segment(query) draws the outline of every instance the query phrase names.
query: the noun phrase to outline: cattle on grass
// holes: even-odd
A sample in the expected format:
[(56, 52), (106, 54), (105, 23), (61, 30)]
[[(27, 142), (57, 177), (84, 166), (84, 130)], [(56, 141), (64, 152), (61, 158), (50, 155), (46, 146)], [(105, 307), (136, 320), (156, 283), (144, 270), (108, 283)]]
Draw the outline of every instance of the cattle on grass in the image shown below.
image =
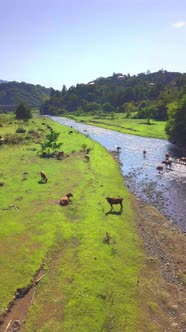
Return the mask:
[(62, 206), (64, 206), (68, 205), (71, 201), (70, 197), (73, 197), (73, 194), (71, 193), (69, 193), (60, 198), (59, 204)]
[(111, 208), (111, 211), (113, 209), (113, 205), (115, 205), (120, 204), (121, 210), (123, 207), (123, 203), (122, 205), (123, 198), (116, 198), (106, 197), (107, 202), (110, 204)]
[(60, 151), (56, 153), (56, 158), (58, 159), (62, 159), (60, 158), (64, 157), (64, 151)]
[(41, 178), (41, 179), (45, 181), (46, 183), (48, 180), (48, 179), (45, 172), (43, 171), (40, 172)]

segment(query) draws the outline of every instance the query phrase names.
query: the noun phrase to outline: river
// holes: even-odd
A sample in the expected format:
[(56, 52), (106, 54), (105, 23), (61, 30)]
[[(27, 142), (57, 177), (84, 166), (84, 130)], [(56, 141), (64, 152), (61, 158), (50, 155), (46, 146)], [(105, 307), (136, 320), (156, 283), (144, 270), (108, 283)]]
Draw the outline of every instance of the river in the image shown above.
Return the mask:
[[(186, 232), (186, 165), (182, 165), (174, 161), (174, 159), (183, 156), (183, 152), (179, 148), (165, 140), (160, 139), (148, 138), (116, 132), (111, 130), (76, 122), (75, 120), (59, 117), (51, 116), (50, 118), (55, 121), (62, 124), (75, 129), (94, 140), (98, 142), (110, 151), (116, 150), (117, 146), (121, 147), (119, 158), (121, 166), (121, 171), (125, 178), (125, 182), (128, 186), (130, 191), (134, 193), (139, 198), (144, 200), (156, 208), (175, 224), (181, 231)], [(172, 169), (164, 168), (163, 174), (158, 174), (156, 167), (158, 165), (165, 159), (165, 152), (172, 152), (173, 160)], [(147, 151), (145, 158), (143, 154), (143, 150)]]

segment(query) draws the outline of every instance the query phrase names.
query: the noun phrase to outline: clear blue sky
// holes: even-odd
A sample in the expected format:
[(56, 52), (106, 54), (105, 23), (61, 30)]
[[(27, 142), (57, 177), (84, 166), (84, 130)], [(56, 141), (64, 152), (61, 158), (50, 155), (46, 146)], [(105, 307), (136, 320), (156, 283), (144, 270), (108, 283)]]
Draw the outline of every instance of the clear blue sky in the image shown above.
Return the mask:
[(0, 39), (1, 43), (0, 60), (0, 79), (39, 84), (61, 90), (63, 84), (69, 87), (78, 83), (86, 83), (101, 76), (106, 77), (114, 73), (135, 74), (148, 71), (154, 72), (161, 69), (172, 71), (186, 72), (186, 0), (0, 0)]

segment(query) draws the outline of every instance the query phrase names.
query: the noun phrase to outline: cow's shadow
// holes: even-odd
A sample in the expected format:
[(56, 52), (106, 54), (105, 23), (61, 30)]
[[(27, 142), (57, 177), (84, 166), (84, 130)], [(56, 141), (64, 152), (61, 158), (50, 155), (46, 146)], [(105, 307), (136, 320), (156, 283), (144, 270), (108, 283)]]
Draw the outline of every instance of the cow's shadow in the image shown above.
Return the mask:
[(123, 212), (123, 208), (121, 208), (120, 211), (115, 211), (112, 209), (111, 209), (107, 212), (105, 214), (106, 216), (111, 214), (112, 215), (121, 215)]
[(41, 180), (40, 181), (39, 179), (38, 184), (46, 184), (48, 182), (45, 182)]

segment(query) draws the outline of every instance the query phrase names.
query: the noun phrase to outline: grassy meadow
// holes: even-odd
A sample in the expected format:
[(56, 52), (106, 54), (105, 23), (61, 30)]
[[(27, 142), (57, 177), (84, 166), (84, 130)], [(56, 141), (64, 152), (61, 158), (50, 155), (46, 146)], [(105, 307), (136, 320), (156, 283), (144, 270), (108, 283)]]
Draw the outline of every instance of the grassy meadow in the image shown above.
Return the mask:
[[(9, 144), (1, 144), (0, 149), (0, 212), (0, 285), (0, 313), (3, 313), (8, 304), (12, 299), (17, 289), (27, 286), (31, 281), (36, 271), (43, 265), (46, 272), (45, 276), (38, 285), (34, 304), (30, 307), (24, 327), (24, 331), (29, 332), (73, 332), (124, 331), (128, 332), (159, 331), (152, 319), (152, 310), (144, 306), (144, 300), (148, 295), (148, 289), (138, 287), (138, 280), (145, 265), (145, 256), (142, 243), (134, 221), (134, 214), (130, 202), (130, 195), (123, 181), (118, 164), (114, 158), (100, 145), (74, 130), (72, 135), (68, 134), (69, 128), (53, 122), (49, 119), (34, 117), (26, 124), (15, 120), (9, 115), (0, 115), (0, 136), (9, 137)], [(59, 141), (63, 142), (62, 150), (66, 153), (62, 161), (55, 158), (40, 158), (37, 153), (48, 129), (46, 124), (50, 124), (55, 131), (60, 132)], [(105, 197), (118, 195), (124, 198), (124, 204), (123, 213), (119, 212), (119, 206), (115, 207), (114, 212), (110, 214), (110, 208)], [(73, 193), (72, 204), (62, 207), (58, 204), (60, 197), (69, 192)], [(83, 144), (91, 149), (89, 163), (84, 159)], [(40, 170), (45, 170), (48, 177), (48, 183), (40, 183)], [(17, 127), (23, 127), (27, 132), (14, 135)], [(111, 237), (109, 244), (104, 241), (107, 231)], [(143, 275), (143, 284), (148, 283), (147, 276)]]
[(69, 116), (77, 121), (81, 122), (85, 122), (87, 124), (98, 126), (127, 134), (130, 134), (139, 136), (150, 137), (154, 138), (167, 139), (167, 136), (165, 132), (165, 128), (166, 122), (160, 121), (151, 120), (149, 125), (145, 119), (136, 119), (126, 118), (125, 114), (118, 113), (114, 113), (114, 115), (110, 114), (85, 115), (75, 116), (77, 115)]

